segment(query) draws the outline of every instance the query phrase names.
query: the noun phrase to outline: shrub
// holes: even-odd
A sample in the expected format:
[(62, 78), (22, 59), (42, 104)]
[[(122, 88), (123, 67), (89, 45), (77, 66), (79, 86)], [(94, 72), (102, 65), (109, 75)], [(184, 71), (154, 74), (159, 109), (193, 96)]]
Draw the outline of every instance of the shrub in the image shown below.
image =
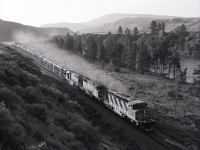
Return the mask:
[(84, 143), (89, 150), (92, 150), (97, 149), (98, 144), (100, 143), (100, 139), (98, 130), (90, 125), (91, 124), (85, 123), (76, 122), (72, 124), (69, 127), (69, 129), (73, 131), (75, 134), (77, 138), (78, 139)]
[(58, 97), (63, 97), (62, 91), (61, 93), (58, 89), (57, 89), (53, 87), (41, 86), (40, 88), (42, 92), (45, 96), (49, 96), (54, 98), (53, 99), (57, 100), (60, 98)]
[(122, 70), (118, 67), (114, 67), (114, 71), (120, 73), (121, 71)]
[(50, 150), (63, 150), (66, 148), (63, 148), (63, 147), (60, 143), (59, 141), (55, 140), (48, 139), (46, 142), (46, 143)]
[(11, 135), (8, 142), (7, 143), (7, 148), (5, 149), (19, 150), (24, 149), (26, 135), (23, 127), (19, 124), (14, 124), (12, 129), (11, 130)]
[(45, 138), (44, 133), (42, 131), (38, 130), (36, 130), (34, 134), (34, 137), (39, 141), (43, 141)]
[(24, 88), (19, 85), (15, 85), (12, 89), (12, 91), (13, 91), (18, 95), (22, 97), (23, 97)]
[(8, 84), (13, 86), (19, 84), (18, 80), (13, 77), (6, 77), (5, 82)]
[(29, 86), (30, 85), (28, 81), (28, 75), (21, 71), (19, 75), (19, 78), (18, 79), (20, 83), (23, 87)]
[(83, 142), (79, 141), (74, 141), (70, 143), (69, 148), (75, 150), (86, 150), (88, 149), (84, 148), (84, 146)]
[(19, 124), (17, 124), (15, 123), (13, 118), (10, 114), (9, 110), (7, 109), (6, 108), (4, 103), (2, 101), (0, 104), (0, 139), (2, 139), (7, 140), (2, 142), (5, 142), (2, 148), (2, 149), (6, 149), (10, 148), (11, 149), (17, 149), (15, 150), (21, 149), (21, 143), (23, 143), (25, 135), (24, 128)]
[(10, 67), (8, 68), (6, 68), (5, 71), (5, 75), (8, 77), (14, 77), (12, 78), (17, 79), (19, 76), (18, 68), (17, 70)]
[(29, 86), (25, 88), (23, 94), (23, 98), (29, 103), (38, 103), (36, 102), (37, 100), (37, 94), (34, 88), (35, 87)]
[(47, 109), (46, 105), (42, 104), (29, 104), (31, 105), (27, 105), (27, 112), (32, 115), (36, 117), (41, 120), (46, 122), (47, 120)]
[(27, 121), (23, 120), (21, 123), (23, 127), (24, 127), (27, 134), (31, 136), (33, 136), (34, 132), (34, 129), (32, 128), (34, 128), (31, 123), (30, 123)]
[(6, 88), (0, 88), (0, 101), (4, 101), (7, 106), (13, 109), (16, 109), (16, 105), (19, 105), (22, 101), (21, 97), (20, 97), (10, 90)]
[(78, 102), (74, 101), (66, 101), (64, 104), (65, 108), (73, 112), (76, 110), (76, 112), (78, 112), (82, 114), (84, 113), (83, 109)]
[(14, 121), (10, 114), (9, 110), (6, 108), (4, 102), (1, 102), (0, 105), (0, 139), (4, 139), (8, 138), (9, 135), (10, 137), (10, 131), (13, 126)]
[(6, 76), (4, 70), (3, 71), (1, 67), (0, 74), (0, 80), (3, 81), (5, 80)]
[(68, 130), (68, 126), (72, 123), (72, 119), (68, 116), (68, 117), (65, 115), (60, 113), (56, 113), (55, 118), (54, 120), (58, 123), (62, 125), (66, 130)]
[(30, 86), (29, 86), (25, 88), (23, 94), (23, 98), (29, 103), (43, 103), (44, 99), (44, 97), (41, 91), (37, 88)]
[(63, 137), (64, 140), (70, 142), (74, 141), (75, 140), (75, 136), (72, 132), (68, 132), (66, 131), (65, 135)]
[(25, 70), (33, 74), (40, 75), (41, 75), (41, 72), (39, 68), (29, 61), (25, 61), (27, 60), (23, 59), (24, 60), (18, 59), (17, 63), (20, 68)]
[(50, 110), (53, 109), (54, 105), (53, 101), (51, 97), (44, 98), (47, 99), (44, 101), (44, 105), (45, 103)]

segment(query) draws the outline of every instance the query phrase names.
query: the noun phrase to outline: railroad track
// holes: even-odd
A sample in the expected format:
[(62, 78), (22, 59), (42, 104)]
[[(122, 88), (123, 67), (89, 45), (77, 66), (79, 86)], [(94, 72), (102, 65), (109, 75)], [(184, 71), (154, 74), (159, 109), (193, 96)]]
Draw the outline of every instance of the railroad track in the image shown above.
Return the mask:
[(153, 129), (155, 130), (149, 133), (146, 134), (152, 138), (166, 147), (170, 150), (186, 150), (188, 149), (184, 147), (179, 143), (178, 143), (172, 139), (166, 136), (166, 135), (155, 129)]
[[(180, 144), (168, 137), (159, 131), (155, 129), (154, 130), (154, 131), (146, 133), (145, 134), (149, 137), (153, 139), (157, 142), (164, 146), (166, 149), (173, 150), (188, 150)], [(59, 76), (54, 73), (53, 73), (48, 69), (43, 66), (36, 61), (33, 61), (34, 63), (46, 72), (46, 74), (51, 76), (61, 81), (64, 81), (62, 77)], [(28, 57), (27, 55), (22, 52), (18, 52), (27, 57)], [(70, 85), (72, 88), (76, 88), (74, 87)]]

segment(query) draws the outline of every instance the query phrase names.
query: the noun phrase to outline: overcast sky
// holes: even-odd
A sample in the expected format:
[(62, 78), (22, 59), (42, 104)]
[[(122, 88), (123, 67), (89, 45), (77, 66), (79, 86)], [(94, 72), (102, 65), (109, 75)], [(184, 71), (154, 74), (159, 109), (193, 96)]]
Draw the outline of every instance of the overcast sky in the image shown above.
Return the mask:
[(104, 15), (112, 13), (120, 13), (143, 14), (168, 15), (174, 16), (195, 17), (200, 17), (200, 0), (0, 0), (0, 19), (17, 22), (24, 24), (36, 26), (40, 26), (41, 24), (61, 22), (81, 22), (88, 21), (91, 19)]

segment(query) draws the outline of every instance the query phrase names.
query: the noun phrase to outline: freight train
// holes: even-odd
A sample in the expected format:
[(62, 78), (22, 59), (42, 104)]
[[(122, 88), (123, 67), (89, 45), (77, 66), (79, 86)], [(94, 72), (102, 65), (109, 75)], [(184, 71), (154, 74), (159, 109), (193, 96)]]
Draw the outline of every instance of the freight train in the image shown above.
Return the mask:
[(56, 75), (63, 78), (65, 81), (79, 89), (86, 94), (96, 100), (100, 102), (111, 110), (119, 115), (124, 118), (126, 118), (136, 125), (137, 126), (146, 131), (151, 131), (153, 128), (155, 124), (152, 114), (146, 103), (144, 101), (137, 99), (133, 99), (121, 93), (120, 93), (110, 90), (103, 85), (90, 79), (79, 74), (67, 68), (60, 66), (54, 62), (51, 61), (41, 56), (38, 56), (37, 54), (18, 43), (11, 43), (10, 47), (31, 58), (42, 66)]

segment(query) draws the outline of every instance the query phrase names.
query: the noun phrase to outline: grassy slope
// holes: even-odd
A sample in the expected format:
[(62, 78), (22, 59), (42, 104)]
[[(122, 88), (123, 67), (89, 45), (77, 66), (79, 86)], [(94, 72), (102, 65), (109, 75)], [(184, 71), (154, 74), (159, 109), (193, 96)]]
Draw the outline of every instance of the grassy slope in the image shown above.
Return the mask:
[(80, 99), (74, 94), (72, 90), (67, 88), (64, 84), (52, 78), (41, 73), (40, 69), (32, 63), (32, 61), (0, 45), (0, 110), (0, 145), (3, 150), (10, 149), (32, 149), (30, 150), (41, 149), (38, 144), (45, 142), (43, 149), (73, 150), (98, 149), (113, 149), (117, 150), (124, 149), (140, 149), (138, 145), (120, 128), (115, 125), (104, 120), (100, 113), (90, 105), (86, 103), (84, 99)]

